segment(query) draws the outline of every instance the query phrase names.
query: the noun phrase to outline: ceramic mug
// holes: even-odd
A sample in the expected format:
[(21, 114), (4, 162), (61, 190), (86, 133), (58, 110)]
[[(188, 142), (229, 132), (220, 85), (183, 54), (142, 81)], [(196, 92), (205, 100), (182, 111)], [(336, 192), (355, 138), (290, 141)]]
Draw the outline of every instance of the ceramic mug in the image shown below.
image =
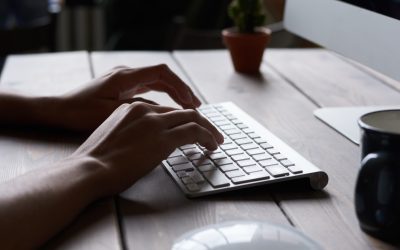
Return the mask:
[(358, 176), (355, 193), (355, 206), (358, 219), (362, 230), (372, 235), (381, 239), (393, 242), (399, 242), (400, 232), (400, 110), (385, 110), (370, 113), (363, 115), (359, 120), (359, 125), (361, 128), (361, 150), (362, 158), (361, 167)]

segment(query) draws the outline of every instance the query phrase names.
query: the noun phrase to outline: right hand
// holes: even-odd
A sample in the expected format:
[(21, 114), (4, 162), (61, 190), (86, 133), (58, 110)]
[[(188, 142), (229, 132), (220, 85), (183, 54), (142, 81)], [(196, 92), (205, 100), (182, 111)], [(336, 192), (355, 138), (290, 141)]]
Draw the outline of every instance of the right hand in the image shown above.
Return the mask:
[(103, 169), (99, 186), (101, 190), (100, 196), (112, 195), (121, 192), (129, 187), (140, 178), (149, 172), (165, 159), (178, 147), (187, 144), (198, 143), (210, 150), (215, 150), (219, 144), (223, 143), (223, 137), (215, 127), (206, 119), (196, 111), (191, 109), (182, 110), (139, 102), (131, 104), (123, 104), (97, 129), (93, 133), (77, 150), (71, 157), (80, 158), (92, 157)]

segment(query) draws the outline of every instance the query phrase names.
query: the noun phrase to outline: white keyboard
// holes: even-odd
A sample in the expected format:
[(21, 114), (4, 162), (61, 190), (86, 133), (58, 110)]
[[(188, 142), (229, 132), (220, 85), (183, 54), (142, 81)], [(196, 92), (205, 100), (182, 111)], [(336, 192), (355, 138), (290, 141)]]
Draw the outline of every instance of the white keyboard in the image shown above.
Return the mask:
[(187, 197), (196, 197), (243, 188), (302, 178), (309, 178), (311, 187), (317, 190), (323, 189), (328, 183), (328, 175), (319, 169), (304, 158), (231, 102), (218, 104), (201, 106), (198, 110), (214, 124), (224, 135), (226, 141), (216, 150), (211, 152), (197, 144), (185, 145), (175, 150), (167, 159), (162, 162), (165, 168)]

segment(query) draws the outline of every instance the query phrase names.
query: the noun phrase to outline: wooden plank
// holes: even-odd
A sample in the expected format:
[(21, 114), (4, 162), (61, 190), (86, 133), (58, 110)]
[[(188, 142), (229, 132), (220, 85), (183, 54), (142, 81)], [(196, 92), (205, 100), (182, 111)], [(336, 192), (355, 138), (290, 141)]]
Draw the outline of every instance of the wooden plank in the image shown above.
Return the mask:
[(369, 74), (373, 77), (377, 78), (378, 80), (383, 82), (396, 90), (400, 91), (400, 82), (389, 77), (360, 63), (358, 62), (342, 56), (335, 54), (337, 56), (341, 59), (352, 64), (360, 69), (365, 72)]
[(32, 95), (57, 95), (62, 94), (83, 84), (91, 79), (91, 72), (88, 53), (83, 51), (79, 52), (51, 53), (24, 55), (17, 55), (9, 56), (6, 61), (3, 70), (0, 81), (3, 90), (7, 90), (20, 92)]
[[(314, 102), (304, 96), (298, 89), (288, 82), (268, 65), (263, 65), (260, 77), (247, 77), (234, 72), (228, 55), (226, 51), (210, 51), (208, 52), (175, 52), (175, 56), (207, 101), (213, 103), (228, 101), (234, 102), (317, 166), (326, 171), (330, 177), (330, 182), (324, 192), (312, 192), (290, 188), (283, 190), (271, 188), (285, 212), (291, 219), (297, 228), (318, 242), (326, 249), (367, 249), (377, 247), (389, 247), (367, 236), (359, 229), (353, 206), (353, 193), (359, 162), (359, 149), (344, 138), (314, 118), (312, 113), (316, 106)], [(324, 85), (324, 72), (317, 71), (319, 75), (309, 69), (306, 74), (315, 88)], [(269, 63), (275, 65), (274, 60), (271, 54), (282, 57), (289, 57), (292, 52), (284, 50), (280, 51), (268, 50), (266, 56)], [(343, 75), (340, 69), (344, 66), (340, 65), (327, 72), (327, 75), (338, 76), (336, 80), (345, 82), (349, 79)], [(293, 56), (291, 61), (287, 61), (292, 67), (307, 68), (315, 66), (307, 66), (308, 62)], [(312, 59), (320, 64), (326, 63), (330, 66), (330, 57), (318, 56)], [(325, 87), (325, 94), (338, 92), (336, 95), (332, 94), (332, 99), (339, 95), (339, 90)], [(394, 96), (387, 88), (379, 83), (376, 88), (386, 88), (389, 97)], [(297, 84), (297, 79), (292, 75), (283, 75)], [(357, 76), (368, 79), (368, 76), (355, 72)], [(303, 89), (310, 92), (314, 91), (311, 87)], [(281, 74), (285, 70), (282, 63)], [(326, 77), (326, 81), (331, 81), (330, 77)]]
[[(190, 230), (206, 225), (229, 220), (247, 219), (266, 220), (282, 224), (288, 224), (287, 220), (267, 190), (263, 187), (234, 193), (230, 193), (197, 199), (187, 199), (172, 180), (163, 168), (159, 167), (139, 181), (121, 195), (119, 202), (120, 211), (123, 219), (122, 224), (127, 247), (131, 249), (169, 249), (176, 238)], [(140, 52), (132, 52), (128, 53), (94, 53), (92, 59), (96, 75), (110, 68), (120, 64), (135, 67), (139, 67), (153, 64), (166, 63), (180, 76), (186, 79), (183, 73), (173, 59), (170, 54), (163, 52), (154, 53)], [(171, 103), (165, 95), (149, 96), (162, 103)]]
[(334, 106), (352, 106), (375, 105), (395, 105), (400, 103), (400, 95), (379, 80), (362, 71), (358, 70), (353, 65), (346, 63), (332, 53), (325, 50), (315, 49), (298, 50), (294, 49), (288, 53), (284, 53), (288, 50), (267, 50), (264, 60), (271, 67), (282, 73), (285, 72), (284, 77), (303, 91), (308, 96), (323, 107)]
[[(11, 56), (7, 59), (0, 83), (2, 90), (21, 92), (31, 95), (58, 95), (70, 90), (90, 80), (91, 76), (89, 60), (87, 52), (73, 52), (69, 53), (43, 54)], [(61, 159), (71, 154), (84, 139), (73, 134), (63, 134), (27, 129), (3, 129), (0, 133), (0, 181), (5, 181), (27, 172), (45, 165), (55, 164)], [(91, 206), (64, 230), (47, 243), (47, 248), (74, 249), (119, 249), (119, 241), (116, 223), (114, 204), (112, 199), (106, 199)]]

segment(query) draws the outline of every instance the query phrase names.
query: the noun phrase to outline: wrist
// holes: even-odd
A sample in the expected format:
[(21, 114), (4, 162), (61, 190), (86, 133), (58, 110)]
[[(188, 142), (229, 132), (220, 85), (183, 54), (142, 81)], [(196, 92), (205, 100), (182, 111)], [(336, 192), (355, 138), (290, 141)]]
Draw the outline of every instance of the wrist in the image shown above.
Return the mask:
[(42, 125), (52, 127), (58, 127), (62, 124), (61, 120), (63, 111), (62, 108), (62, 100), (58, 97), (32, 97), (28, 99), (29, 104), (31, 111), (31, 120), (33, 124), (38, 125)]
[(102, 163), (96, 159), (92, 157), (86, 156), (79, 157), (75, 156), (70, 157), (65, 159), (63, 164), (68, 168), (72, 168), (75, 173), (73, 175), (76, 182), (77, 191), (84, 196), (88, 203), (92, 202), (98, 199), (109, 195), (106, 191), (106, 172), (104, 167)]

